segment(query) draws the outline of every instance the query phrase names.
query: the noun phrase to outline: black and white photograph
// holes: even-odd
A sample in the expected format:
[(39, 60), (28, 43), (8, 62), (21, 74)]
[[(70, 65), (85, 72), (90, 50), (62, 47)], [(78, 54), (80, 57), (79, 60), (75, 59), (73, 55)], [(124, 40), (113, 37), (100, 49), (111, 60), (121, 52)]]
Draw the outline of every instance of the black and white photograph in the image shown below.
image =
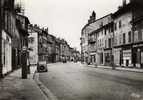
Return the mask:
[(143, 100), (143, 0), (0, 0), (0, 100)]

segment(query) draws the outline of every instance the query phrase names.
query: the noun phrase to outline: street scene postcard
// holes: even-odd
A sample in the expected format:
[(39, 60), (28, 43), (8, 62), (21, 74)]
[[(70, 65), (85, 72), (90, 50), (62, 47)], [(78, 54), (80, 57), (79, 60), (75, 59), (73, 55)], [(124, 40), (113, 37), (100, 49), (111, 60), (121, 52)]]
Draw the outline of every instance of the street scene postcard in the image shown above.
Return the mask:
[(0, 100), (143, 100), (143, 0), (0, 0)]

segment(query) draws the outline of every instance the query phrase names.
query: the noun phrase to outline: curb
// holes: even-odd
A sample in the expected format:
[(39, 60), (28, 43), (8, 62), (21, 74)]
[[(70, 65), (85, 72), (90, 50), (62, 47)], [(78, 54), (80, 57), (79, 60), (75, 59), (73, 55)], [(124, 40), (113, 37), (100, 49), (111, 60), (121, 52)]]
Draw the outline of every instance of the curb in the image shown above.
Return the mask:
[[(138, 73), (143, 73), (143, 70), (139, 70), (141, 71), (134, 69), (136, 70), (132, 69), (131, 70), (127, 68), (128, 69), (124, 68), (116, 67), (115, 70), (118, 71), (125, 71)], [(112, 69), (112, 66), (111, 68), (109, 67), (101, 67), (92, 65), (88, 65), (88, 67), (94, 68), (107, 69)]]
[(39, 73), (36, 73), (35, 71), (35, 76), (34, 74), (33, 78), (38, 86), (42, 92), (46, 97), (46, 99), (44, 100), (58, 100), (56, 96), (42, 83), (39, 79)]

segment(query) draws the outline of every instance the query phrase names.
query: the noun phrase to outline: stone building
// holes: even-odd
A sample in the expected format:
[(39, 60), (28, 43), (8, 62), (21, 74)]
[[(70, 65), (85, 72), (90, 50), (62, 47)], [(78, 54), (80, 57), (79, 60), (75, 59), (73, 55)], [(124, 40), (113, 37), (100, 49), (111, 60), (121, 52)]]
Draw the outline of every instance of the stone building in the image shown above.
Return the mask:
[[(82, 62), (90, 63), (90, 59), (91, 60), (89, 56), (90, 54), (91, 53), (92, 53), (91, 57), (92, 55), (95, 56), (95, 52), (94, 54), (95, 51), (93, 47), (91, 46), (95, 45), (95, 39), (91, 40), (92, 39), (88, 40), (90, 39), (88, 38), (93, 38), (93, 36), (89, 35), (92, 31), (93, 33), (94, 27), (90, 25), (95, 21), (96, 17), (96, 15), (94, 11), (93, 12), (89, 19), (87, 24), (82, 28), (81, 35), (81, 39), (80, 37), (81, 41), (81, 45), (80, 43), (81, 47), (81, 58)], [(90, 49), (91, 48), (93, 49)]]
[(38, 61), (38, 32), (33, 28), (37, 28), (35, 27), (34, 27), (31, 25), (29, 25), (29, 29), (28, 30), (29, 34), (28, 39), (28, 48), (30, 49), (29, 52), (29, 56), (30, 64), (33, 65), (37, 65)]
[[(141, 49), (142, 47), (138, 45), (141, 45), (142, 38), (142, 34), (141, 19), (143, 16), (142, 10), (143, 12), (142, 4), (140, 4), (131, 0), (131, 2), (127, 4), (121, 5), (123, 6), (119, 8), (118, 11), (115, 12), (113, 16), (114, 22), (114, 42), (114, 61), (116, 65), (125, 66), (131, 66), (129, 67), (136, 66), (141, 67)], [(140, 23), (137, 21), (140, 20)]]
[[(49, 55), (49, 51), (47, 50), (49, 50), (48, 45), (49, 47), (48, 42), (49, 44), (48, 39), (48, 34), (47, 30), (41, 28), (37, 25), (36, 24), (34, 25), (30, 25), (29, 28), (29, 35), (30, 33), (29, 38), (29, 48), (31, 49), (30, 54), (30, 60), (31, 62), (29, 63), (37, 64), (39, 60), (40, 61), (46, 61), (47, 63), (49, 62), (48, 59)], [(35, 59), (34, 57), (35, 55)]]
[(60, 39), (60, 49), (59, 47), (60, 51), (59, 49), (60, 54), (59, 52), (60, 56), (60, 61), (67, 60), (65, 61), (70, 61), (71, 54), (70, 49), (71, 48), (67, 42), (68, 41), (63, 40), (65, 39)]
[[(142, 67), (143, 63), (142, 42), (143, 34), (142, 30), (143, 30), (142, 24), (143, 20), (143, 12), (142, 14), (143, 8), (143, 2), (140, 0), (132, 0), (128, 3), (126, 3), (126, 0), (123, 0), (123, 2), (122, 6), (119, 6), (118, 10), (114, 13), (100, 18), (93, 21), (89, 20), (88, 24), (86, 24), (82, 30), (81, 37), (81, 51), (82, 59), (83, 61), (88, 63), (89, 62), (92, 64), (96, 63), (98, 65), (102, 64), (105, 65), (110, 65), (114, 63), (114, 65), (120, 66), (137, 67)], [(93, 51), (95, 56), (97, 57), (93, 57)], [(89, 18), (92, 19), (92, 17)]]
[[(112, 42), (113, 34), (113, 30), (112, 26), (113, 26), (112, 18), (112, 14), (110, 14), (98, 19), (96, 19), (96, 15), (95, 12), (93, 12), (89, 20), (88, 19), (88, 24), (82, 29), (81, 42), (81, 48), (82, 52), (81, 53), (83, 59), (84, 57), (84, 61), (90, 64), (101, 64), (110, 63), (110, 57), (112, 53)], [(83, 40), (87, 40), (86, 42)], [(87, 44), (84, 43), (88, 42), (87, 43)], [(86, 54), (86, 59), (85, 57)], [(85, 49), (86, 48), (88, 49)]]
[(132, 12), (132, 22), (131, 20), (132, 26), (133, 38), (132, 53), (132, 62), (134, 67), (136, 67), (143, 68), (143, 1), (141, 0), (131, 0), (131, 3), (133, 7)]
[(120, 7), (118, 11), (113, 14), (114, 26), (114, 64), (116, 65), (131, 66), (132, 62), (132, 51), (131, 49), (132, 39), (133, 41), (132, 36), (133, 32), (132, 31), (132, 27), (131, 23), (132, 19), (132, 15), (131, 8), (132, 8), (130, 4), (126, 5), (122, 6), (124, 7)]
[(0, 62), (0, 72), (1, 76), (10, 72), (11, 71), (16, 69), (21, 66), (21, 53), (23, 46), (27, 47), (27, 38), (28, 34), (27, 29), (28, 29), (27, 27), (29, 23), (29, 22), (28, 18), (23, 15), (20, 15), (20, 12), (15, 11), (18, 9), (15, 6), (15, 1), (13, 0), (2, 0), (0, 1), (1, 9), (0, 7), (1, 12), (0, 17), (1, 21), (0, 22), (1, 26), (0, 30), (1, 36), (0, 45), (1, 49), (0, 53), (1, 57)]

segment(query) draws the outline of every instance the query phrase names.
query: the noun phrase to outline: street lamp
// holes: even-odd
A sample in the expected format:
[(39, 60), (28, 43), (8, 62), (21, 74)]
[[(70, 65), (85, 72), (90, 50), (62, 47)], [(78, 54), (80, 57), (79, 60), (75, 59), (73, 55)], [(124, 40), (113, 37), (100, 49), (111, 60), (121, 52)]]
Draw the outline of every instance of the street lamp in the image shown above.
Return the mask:
[(21, 58), (22, 68), (22, 79), (27, 79), (28, 70), (27, 65), (27, 47), (25, 46), (22, 47), (21, 57), (22, 59)]

